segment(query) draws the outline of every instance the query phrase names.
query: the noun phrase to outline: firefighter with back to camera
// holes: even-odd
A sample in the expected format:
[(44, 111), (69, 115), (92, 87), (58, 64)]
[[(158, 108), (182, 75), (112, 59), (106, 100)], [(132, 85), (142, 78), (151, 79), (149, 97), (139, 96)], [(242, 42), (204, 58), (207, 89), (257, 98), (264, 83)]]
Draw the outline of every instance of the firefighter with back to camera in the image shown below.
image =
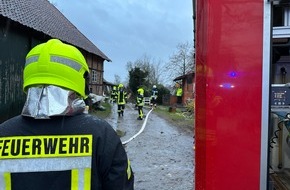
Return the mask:
[(150, 105), (152, 109), (153, 107), (156, 108), (157, 106), (157, 100), (158, 94), (158, 90), (156, 85), (153, 85), (152, 92), (151, 90)]
[(127, 97), (127, 92), (126, 92), (123, 84), (122, 83), (118, 85), (117, 98), (117, 110), (119, 118), (121, 116), (123, 117), (124, 115), (125, 105), (127, 101), (128, 95)]
[(24, 90), (27, 94), (27, 98), (21, 114), (8, 120), (0, 125), (0, 189), (23, 190), (71, 190), (76, 189), (91, 190), (133, 190), (134, 176), (128, 159), (119, 137), (111, 126), (105, 121), (88, 114), (83, 113), (85, 106), (84, 100), (87, 96), (86, 78), (89, 72), (89, 68), (81, 52), (73, 46), (64, 43), (56, 39), (52, 39), (47, 42), (36, 46), (27, 54), (24, 72)]

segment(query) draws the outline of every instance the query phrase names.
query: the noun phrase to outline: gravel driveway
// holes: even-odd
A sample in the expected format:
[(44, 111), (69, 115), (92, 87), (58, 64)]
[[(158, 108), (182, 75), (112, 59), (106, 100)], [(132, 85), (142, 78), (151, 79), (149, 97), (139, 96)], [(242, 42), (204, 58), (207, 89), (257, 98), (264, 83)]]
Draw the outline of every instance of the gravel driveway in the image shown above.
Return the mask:
[[(194, 190), (194, 169), (193, 136), (192, 132), (181, 130), (178, 126), (174, 126), (154, 113), (154, 109), (148, 116), (149, 109), (143, 109), (148, 118), (143, 132), (127, 144), (125, 146), (128, 156), (131, 161), (132, 168), (135, 175), (135, 190)], [(124, 114), (124, 117), (118, 118), (115, 105), (112, 109), (112, 116), (106, 120), (117, 130), (124, 131), (125, 135), (121, 137), (122, 142), (126, 141), (140, 130), (143, 124), (146, 120), (141, 121), (137, 120), (137, 112), (132, 104), (127, 104)]]

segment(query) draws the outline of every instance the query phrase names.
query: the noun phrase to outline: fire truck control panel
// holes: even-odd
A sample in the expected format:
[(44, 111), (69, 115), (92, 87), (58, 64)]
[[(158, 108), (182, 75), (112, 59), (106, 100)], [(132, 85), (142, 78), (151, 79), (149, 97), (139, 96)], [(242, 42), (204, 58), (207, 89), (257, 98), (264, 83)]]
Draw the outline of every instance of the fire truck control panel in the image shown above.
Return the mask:
[(273, 84), (271, 87), (271, 112), (269, 134), (269, 159), (268, 163), (269, 167), (269, 177), (270, 175), (269, 189), (289, 189), (290, 175), (290, 113), (290, 86), (287, 84)]
[(271, 91), (271, 107), (274, 108), (279, 108), (283, 109), (286, 108), (290, 108), (290, 84), (274, 84), (270, 86), (272, 87)]

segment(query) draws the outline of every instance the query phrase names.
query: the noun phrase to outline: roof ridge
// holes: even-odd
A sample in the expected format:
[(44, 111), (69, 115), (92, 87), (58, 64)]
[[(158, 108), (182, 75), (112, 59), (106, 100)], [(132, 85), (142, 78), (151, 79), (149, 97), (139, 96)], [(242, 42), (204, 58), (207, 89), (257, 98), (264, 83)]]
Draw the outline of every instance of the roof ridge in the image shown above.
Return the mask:
[(79, 31), (77, 27), (70, 22), (63, 14), (59, 9), (47, 0), (0, 0), (0, 15), (1, 15), (28, 27), (36, 30), (54, 38), (57, 38), (61, 40), (83, 49), (89, 52), (99, 56), (105, 60), (111, 61), (103, 52), (86, 37), (83, 33)]

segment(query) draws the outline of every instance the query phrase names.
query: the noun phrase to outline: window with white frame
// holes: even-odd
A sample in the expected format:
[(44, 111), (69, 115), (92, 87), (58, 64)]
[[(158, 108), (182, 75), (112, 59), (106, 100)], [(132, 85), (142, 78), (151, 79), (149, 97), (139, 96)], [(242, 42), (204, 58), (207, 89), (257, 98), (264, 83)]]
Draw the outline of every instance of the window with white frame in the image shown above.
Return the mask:
[(91, 78), (91, 82), (97, 82), (97, 71), (93, 70), (92, 71)]

